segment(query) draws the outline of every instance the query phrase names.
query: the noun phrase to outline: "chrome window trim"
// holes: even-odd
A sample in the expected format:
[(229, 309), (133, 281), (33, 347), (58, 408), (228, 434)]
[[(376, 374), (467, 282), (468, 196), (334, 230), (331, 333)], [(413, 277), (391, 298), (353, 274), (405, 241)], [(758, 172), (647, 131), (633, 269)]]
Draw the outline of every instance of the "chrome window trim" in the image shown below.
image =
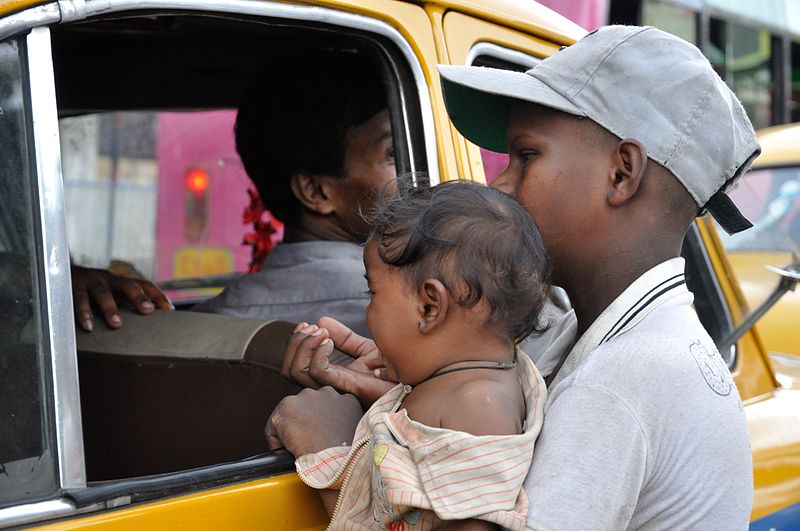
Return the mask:
[(53, 519), (73, 515), (76, 511), (75, 505), (62, 499), (16, 506), (0, 510), (0, 528), (30, 524), (49, 519)]
[[(243, 0), (76, 0), (61, 0), (56, 4), (49, 4), (11, 15), (0, 21), (0, 39), (32, 27), (59, 22), (70, 22), (96, 16), (129, 10), (176, 10), (224, 13), (321, 23), (369, 32), (386, 38), (395, 45), (406, 59), (413, 75), (419, 100), (422, 125), (425, 136), (424, 141), (428, 177), (432, 185), (438, 184), (440, 180), (435, 128), (430, 95), (423, 70), (411, 46), (399, 32), (387, 23), (361, 15), (343, 12), (324, 7)], [(409, 162), (413, 173), (422, 169), (415, 167), (414, 145), (412, 141), (412, 131), (407, 127), (403, 133), (409, 149)], [(404, 94), (400, 91), (404, 121), (411, 124)], [(53, 12), (54, 8), (58, 10), (57, 16)]]
[(32, 30), (27, 37), (28, 65), (35, 154), (43, 248), (41, 258), (44, 265), (44, 300), (47, 311), (45, 322), (49, 332), (49, 345), (52, 374), (59, 477), (60, 487), (66, 489), (86, 487), (86, 481), (81, 416), (70, 269), (70, 260), (67, 240), (61, 167), (61, 158), (49, 28), (40, 27)]
[(476, 59), (481, 56), (490, 56), (507, 62), (524, 66), (528, 68), (532, 68), (542, 60), (526, 53), (501, 46), (493, 43), (483, 42), (478, 42), (470, 48), (466, 61), (466, 65), (473, 65)]
[[(724, 321), (730, 331), (733, 327), (733, 322), (727, 302), (725, 298), (709, 256), (704, 242), (697, 226), (697, 222), (693, 222), (690, 228), (693, 237), (700, 243), (699, 247), (701, 251), (702, 261), (701, 265), (709, 275), (712, 281), (714, 289), (710, 295), (715, 296), (723, 312)], [(735, 344), (730, 347), (729, 351), (720, 353), (722, 357), (729, 369), (734, 370), (737, 358), (737, 346)]]
[(57, 23), (61, 20), (61, 13), (57, 3), (50, 3), (41, 5), (1, 18), (0, 19), (0, 40), (25, 32), (34, 27), (39, 26)]
[(68, 517), (91, 512), (106, 508), (115, 508), (113, 502), (93, 504), (78, 509), (72, 501), (65, 499), (59, 499), (21, 505), (0, 509), (0, 528), (28, 525), (49, 520)]

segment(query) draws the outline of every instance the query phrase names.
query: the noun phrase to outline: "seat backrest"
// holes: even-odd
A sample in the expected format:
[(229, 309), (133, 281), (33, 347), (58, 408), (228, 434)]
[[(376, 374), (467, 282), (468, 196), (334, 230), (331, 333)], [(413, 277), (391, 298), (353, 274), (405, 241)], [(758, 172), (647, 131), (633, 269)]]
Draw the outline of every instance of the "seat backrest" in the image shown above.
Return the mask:
[(282, 356), (293, 325), (285, 322), (266, 323), (223, 316), (185, 312), (159, 312), (153, 316), (131, 318), (130, 314), (122, 315), (125, 325), (120, 331), (78, 335), (78, 355), (87, 475), (90, 481), (127, 478), (182, 470), (245, 458), (267, 451), (264, 429), (268, 417), (282, 397), (298, 392), (299, 388), (281, 376), (277, 362)]

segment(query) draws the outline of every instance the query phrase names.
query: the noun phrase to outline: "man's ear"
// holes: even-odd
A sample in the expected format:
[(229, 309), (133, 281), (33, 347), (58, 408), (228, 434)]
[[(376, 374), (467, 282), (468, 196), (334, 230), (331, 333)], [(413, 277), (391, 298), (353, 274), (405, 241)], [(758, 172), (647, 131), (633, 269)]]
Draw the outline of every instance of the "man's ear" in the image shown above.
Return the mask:
[(442, 282), (436, 279), (430, 278), (424, 281), (419, 289), (420, 304), (419, 313), (419, 331), (423, 334), (427, 334), (437, 329), (445, 320), (450, 302), (449, 299), (449, 294)]
[(621, 206), (635, 196), (641, 185), (646, 169), (648, 161), (646, 150), (638, 140), (628, 138), (619, 142), (614, 157), (614, 161), (609, 178), (610, 184), (607, 196), (608, 203), (615, 207)]
[(293, 193), (299, 202), (305, 207), (313, 212), (323, 215), (331, 214), (334, 210), (334, 207), (325, 184), (325, 179), (319, 175), (302, 172), (293, 175), (290, 182), (291, 188)]

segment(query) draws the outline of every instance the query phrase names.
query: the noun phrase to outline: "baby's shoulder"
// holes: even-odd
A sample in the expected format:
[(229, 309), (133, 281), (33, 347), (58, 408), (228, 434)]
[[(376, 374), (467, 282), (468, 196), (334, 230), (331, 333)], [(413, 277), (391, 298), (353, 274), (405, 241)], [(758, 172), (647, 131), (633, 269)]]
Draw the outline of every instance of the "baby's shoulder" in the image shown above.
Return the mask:
[(449, 390), (442, 398), (441, 427), (478, 435), (509, 435), (522, 433), (522, 427), (524, 419), (524, 400), (518, 385), (511, 385), (493, 378), (473, 378), (460, 383)]

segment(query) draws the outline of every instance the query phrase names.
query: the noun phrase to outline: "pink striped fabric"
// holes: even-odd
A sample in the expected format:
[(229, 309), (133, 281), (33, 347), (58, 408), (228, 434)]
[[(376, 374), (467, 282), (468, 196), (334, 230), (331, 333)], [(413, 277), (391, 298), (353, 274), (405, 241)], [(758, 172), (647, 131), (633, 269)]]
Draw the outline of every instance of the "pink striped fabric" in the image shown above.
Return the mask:
[(527, 413), (523, 434), (508, 436), (475, 436), (467, 433), (426, 426), (409, 419), (405, 410), (396, 411), (409, 389), (399, 385), (378, 400), (363, 417), (357, 428), (353, 445), (331, 448), (315, 454), (305, 455), (296, 460), (297, 473), (305, 483), (317, 489), (340, 488), (339, 501), (329, 529), (357, 530), (378, 529), (428, 530), (436, 528), (442, 520), (477, 518), (514, 530), (525, 528), (528, 501), (522, 486), (530, 465), (535, 441), (541, 429), (546, 390), (542, 377), (526, 354), (518, 355), (518, 372), (525, 395)]

